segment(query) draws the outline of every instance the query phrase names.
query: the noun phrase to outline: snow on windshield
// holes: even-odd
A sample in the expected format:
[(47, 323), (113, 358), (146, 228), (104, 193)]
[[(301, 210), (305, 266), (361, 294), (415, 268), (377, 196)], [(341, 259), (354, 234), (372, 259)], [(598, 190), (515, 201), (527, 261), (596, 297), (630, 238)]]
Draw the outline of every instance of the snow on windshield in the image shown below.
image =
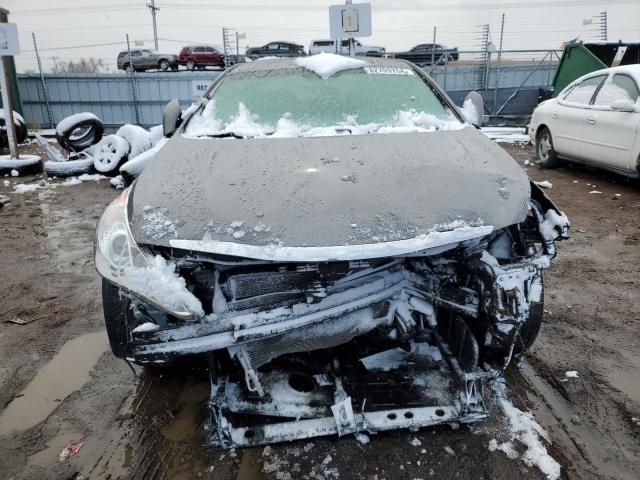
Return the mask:
[(369, 65), (364, 61), (331, 53), (323, 53), (306, 57), (299, 57), (294, 61), (297, 65), (302, 67), (315, 73), (323, 79), (327, 79), (339, 72), (345, 70), (362, 68)]
[(206, 105), (201, 113), (196, 115), (190, 120), (184, 136), (191, 138), (232, 135), (247, 138), (255, 138), (274, 137), (281, 138), (372, 134), (427, 132), (457, 130), (466, 127), (451, 112), (447, 118), (440, 118), (432, 114), (413, 110), (399, 111), (386, 122), (360, 124), (355, 116), (345, 115), (344, 121), (332, 126), (314, 126), (298, 123), (292, 120), (287, 112), (273, 125), (260, 122), (259, 116), (251, 113), (243, 103), (239, 103), (237, 113), (225, 123), (216, 117), (215, 101), (211, 100)]

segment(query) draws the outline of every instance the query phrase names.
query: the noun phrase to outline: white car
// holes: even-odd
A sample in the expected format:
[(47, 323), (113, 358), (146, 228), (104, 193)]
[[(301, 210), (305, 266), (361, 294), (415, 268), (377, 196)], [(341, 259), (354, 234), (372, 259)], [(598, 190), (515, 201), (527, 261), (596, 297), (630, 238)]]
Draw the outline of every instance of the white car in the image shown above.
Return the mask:
[(528, 130), (530, 137), (535, 146), (539, 165), (546, 167), (554, 167), (562, 157), (594, 165), (633, 177), (640, 177), (640, 65), (628, 65), (600, 70), (583, 76), (571, 83), (554, 98), (543, 102), (534, 110)]
[[(340, 45), (336, 45), (336, 41), (328, 39), (326, 40), (315, 40), (311, 42), (309, 49), (309, 54), (312, 55), (320, 53), (332, 53), (348, 55), (349, 51), (348, 40), (341, 40)], [(386, 51), (384, 47), (363, 45), (357, 40), (355, 40), (356, 55), (371, 56), (382, 56)]]

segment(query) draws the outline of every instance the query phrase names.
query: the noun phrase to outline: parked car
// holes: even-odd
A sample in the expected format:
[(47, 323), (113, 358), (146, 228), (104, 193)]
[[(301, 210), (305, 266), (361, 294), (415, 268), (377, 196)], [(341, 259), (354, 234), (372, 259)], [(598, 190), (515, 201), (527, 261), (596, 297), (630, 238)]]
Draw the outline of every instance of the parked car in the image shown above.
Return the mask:
[(457, 61), (459, 58), (458, 47), (448, 48), (444, 45), (427, 43), (417, 45), (407, 52), (402, 52), (394, 54), (394, 58), (409, 60), (419, 66), (430, 65), (436, 62), (443, 63), (450, 61)]
[[(321, 53), (349, 54), (349, 49), (348, 40), (343, 40), (340, 42), (333, 40), (315, 40), (310, 43), (309, 52), (310, 55)], [(356, 55), (373, 56), (382, 56), (385, 52), (385, 48), (383, 47), (364, 45), (357, 40), (355, 40), (355, 51)]]
[(212, 46), (200, 45), (183, 47), (178, 57), (178, 63), (185, 66), (189, 70), (193, 70), (197, 68), (201, 69), (209, 66), (213, 66), (223, 68), (225, 65), (224, 58), (224, 54)]
[(172, 362), (189, 355), (204, 354), (212, 368), (208, 437), (210, 445), (247, 446), (319, 436), (480, 421), (489, 414), (484, 398), (484, 385), (500, 376), (514, 355), (519, 356), (534, 342), (543, 318), (543, 273), (556, 254), (554, 241), (567, 237), (568, 219), (505, 151), (465, 121), (448, 96), (420, 69), (406, 61), (366, 57), (359, 60), (328, 54), (298, 58), (266, 60), (235, 65), (216, 79), (198, 107), (183, 114), (176, 99), (167, 106), (162, 124), (168, 140), (129, 189), (109, 206), (97, 225), (95, 263), (103, 282), (103, 308), (112, 353), (140, 364)]
[(304, 56), (305, 52), (304, 47), (300, 45), (288, 42), (272, 42), (260, 47), (248, 48), (245, 53), (246, 56), (252, 60), (262, 57), (268, 57), (272, 56), (279, 57), (291, 57)]
[(171, 54), (159, 53), (144, 49), (131, 49), (131, 62), (128, 51), (122, 51), (118, 54), (117, 61), (117, 69), (126, 70), (132, 68), (136, 71), (143, 71), (155, 69), (166, 71), (170, 69), (174, 70), (178, 70), (178, 60), (176, 55)]
[(544, 101), (534, 110), (528, 130), (531, 140), (535, 145), (539, 166), (554, 167), (564, 158), (586, 163), (634, 177), (640, 176), (640, 100), (640, 65), (627, 65), (595, 71), (583, 76), (572, 82), (554, 98)]

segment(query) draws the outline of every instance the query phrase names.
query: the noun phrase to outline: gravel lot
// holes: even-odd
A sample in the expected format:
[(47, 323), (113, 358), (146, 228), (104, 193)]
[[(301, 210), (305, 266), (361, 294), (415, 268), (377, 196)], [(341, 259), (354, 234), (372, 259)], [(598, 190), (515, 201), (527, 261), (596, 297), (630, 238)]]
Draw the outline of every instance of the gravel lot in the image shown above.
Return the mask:
[[(45, 187), (26, 194), (13, 194), (13, 186), (36, 178), (0, 178), (0, 195), (11, 196), (11, 203), (0, 210), (0, 270), (3, 274), (0, 325), (0, 478), (138, 478), (285, 479), (289, 478), (396, 479), (438, 478), (531, 479), (546, 478), (540, 471), (499, 451), (489, 452), (489, 440), (505, 436), (504, 418), (498, 409), (491, 419), (475, 427), (425, 429), (418, 432), (396, 432), (374, 436), (364, 446), (353, 439), (320, 439), (232, 453), (204, 447), (205, 435), (202, 427), (209, 390), (206, 375), (200, 370), (152, 372), (140, 370), (137, 381), (125, 363), (116, 359), (109, 353), (102, 318), (99, 278), (93, 267), (92, 252), (95, 223), (105, 207), (117, 194), (106, 181), (88, 181), (69, 187), (54, 179)], [(508, 371), (508, 392), (521, 409), (531, 411), (553, 440), (548, 452), (561, 464), (563, 477), (579, 479), (605, 478), (636, 479), (640, 468), (640, 229), (640, 182), (577, 166), (568, 166), (551, 171), (525, 166), (533, 180), (549, 180), (554, 186), (548, 193), (572, 220), (572, 239), (558, 244), (559, 256), (546, 278), (546, 318), (540, 335), (522, 368)], [(503, 145), (522, 166), (534, 160), (532, 146)], [(62, 448), (70, 442), (84, 443), (78, 454), (61, 463), (57, 459)], [(566, 378), (565, 371), (578, 371), (578, 378)], [(6, 323), (19, 318), (27, 324)]]

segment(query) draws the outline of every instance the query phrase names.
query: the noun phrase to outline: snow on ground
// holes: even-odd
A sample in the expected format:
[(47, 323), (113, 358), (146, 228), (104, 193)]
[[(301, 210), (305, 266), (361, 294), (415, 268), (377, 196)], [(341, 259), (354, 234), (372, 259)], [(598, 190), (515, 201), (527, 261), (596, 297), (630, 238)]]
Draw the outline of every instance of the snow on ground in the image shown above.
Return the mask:
[(528, 135), (524, 133), (524, 129), (520, 127), (482, 127), (481, 130), (487, 137), (499, 143), (510, 143), (514, 144), (519, 143), (529, 143), (530, 139)]
[(547, 180), (543, 180), (545, 181), (535, 181), (534, 183), (538, 186), (542, 188), (551, 189), (553, 188), (553, 184)]
[(38, 189), (46, 187), (49, 184), (44, 180), (37, 181), (39, 182), (28, 184), (16, 184), (14, 187), (14, 192), (22, 194), (25, 193), (32, 192)]
[(566, 371), (565, 373), (565, 377), (568, 378), (579, 378), (579, 374), (578, 371), (572, 370), (570, 371)]
[(181, 310), (185, 308), (198, 315), (205, 315), (200, 301), (187, 289), (185, 280), (177, 274), (175, 264), (167, 261), (157, 254), (150, 262), (149, 266), (143, 268), (139, 267), (129, 267), (125, 272), (128, 283), (133, 291), (142, 292), (149, 298), (170, 308)]
[(325, 53), (324, 52), (316, 55), (304, 57), (298, 57), (295, 62), (299, 66), (311, 71), (326, 80), (338, 72), (351, 69), (363, 68), (369, 65), (367, 62), (349, 57), (344, 56), (331, 53)]
[(105, 176), (100, 174), (80, 174), (82, 175), (69, 177), (61, 184), (64, 186), (71, 186), (80, 184), (86, 181), (98, 181), (109, 178)]
[[(488, 449), (492, 452), (498, 450), (502, 451), (511, 459), (519, 459), (530, 467), (537, 467), (550, 480), (556, 480), (560, 478), (561, 468), (560, 464), (548, 454), (545, 444), (551, 444), (551, 440), (546, 432), (536, 421), (531, 413), (519, 410), (506, 396), (506, 390), (504, 382), (500, 382), (496, 386), (497, 403), (503, 411), (508, 422), (507, 440), (503, 442), (493, 439), (489, 442)], [(522, 447), (527, 448), (521, 454)]]

